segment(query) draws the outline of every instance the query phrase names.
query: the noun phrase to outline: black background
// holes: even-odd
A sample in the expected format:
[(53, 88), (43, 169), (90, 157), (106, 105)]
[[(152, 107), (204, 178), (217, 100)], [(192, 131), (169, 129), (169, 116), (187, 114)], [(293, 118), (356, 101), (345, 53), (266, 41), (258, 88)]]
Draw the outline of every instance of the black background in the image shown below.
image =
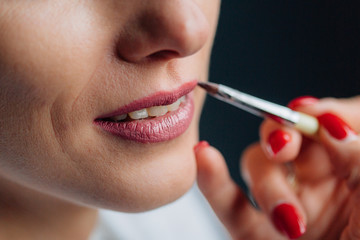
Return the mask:
[[(304, 95), (311, 95), (319, 98), (328, 96), (337, 97), (350, 97), (358, 94), (360, 87), (360, 63), (359, 59), (360, 27), (359, 17), (360, 11), (358, 0), (350, 1), (317, 1), (295, 0), (281, 1), (223, 0), (218, 30), (214, 46), (210, 71), (210, 81), (224, 84), (261, 98), (285, 105), (293, 98)], [(246, 146), (258, 139), (258, 129), (261, 119), (207, 96), (203, 114), (201, 119), (200, 136), (201, 140), (207, 140), (212, 145), (216, 147), (224, 154), (233, 178), (241, 185), (241, 179), (239, 175), (239, 157)]]

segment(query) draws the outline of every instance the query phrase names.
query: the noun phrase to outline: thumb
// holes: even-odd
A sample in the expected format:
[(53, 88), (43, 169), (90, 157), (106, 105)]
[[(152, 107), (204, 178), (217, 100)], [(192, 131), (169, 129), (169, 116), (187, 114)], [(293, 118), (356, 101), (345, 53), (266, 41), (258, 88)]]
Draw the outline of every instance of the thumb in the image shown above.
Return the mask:
[(351, 240), (360, 239), (360, 207), (358, 203), (360, 199), (360, 141), (358, 136), (352, 128), (343, 120), (337, 116), (331, 113), (326, 113), (318, 116), (318, 119), (321, 127), (319, 133), (320, 140), (328, 151), (336, 172), (341, 178), (345, 179), (349, 189), (353, 191), (352, 206), (352, 210), (348, 225), (342, 234), (341, 240)]
[(354, 189), (360, 186), (358, 186), (360, 182), (360, 140), (358, 136), (355, 131), (351, 128), (349, 124), (342, 119), (336, 115), (331, 113), (325, 113), (317, 117), (320, 124), (319, 139), (327, 150), (330, 156), (331, 161), (335, 169), (335, 172), (342, 178), (346, 179), (348, 185), (350, 189)]

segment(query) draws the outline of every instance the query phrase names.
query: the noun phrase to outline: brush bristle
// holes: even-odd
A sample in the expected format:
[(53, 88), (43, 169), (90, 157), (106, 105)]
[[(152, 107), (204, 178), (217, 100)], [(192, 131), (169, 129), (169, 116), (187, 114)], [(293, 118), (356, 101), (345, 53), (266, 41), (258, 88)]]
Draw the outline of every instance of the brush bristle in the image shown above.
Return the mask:
[(209, 93), (212, 94), (216, 94), (218, 92), (218, 88), (216, 84), (212, 83), (200, 82), (196, 83), (199, 84), (197, 85), (204, 89)]

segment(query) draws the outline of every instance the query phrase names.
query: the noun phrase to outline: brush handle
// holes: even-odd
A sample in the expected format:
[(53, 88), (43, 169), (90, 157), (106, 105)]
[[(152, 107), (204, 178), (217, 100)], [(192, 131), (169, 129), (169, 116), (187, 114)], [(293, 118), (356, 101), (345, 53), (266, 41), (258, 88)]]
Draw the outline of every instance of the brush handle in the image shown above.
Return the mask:
[(223, 85), (219, 84), (217, 94), (211, 94), (215, 97), (230, 104), (255, 115), (263, 117), (272, 119), (282, 124), (292, 126), (300, 131), (306, 135), (314, 135), (317, 133), (319, 126), (318, 120), (314, 117), (300, 112), (294, 111), (289, 108), (258, 98)]

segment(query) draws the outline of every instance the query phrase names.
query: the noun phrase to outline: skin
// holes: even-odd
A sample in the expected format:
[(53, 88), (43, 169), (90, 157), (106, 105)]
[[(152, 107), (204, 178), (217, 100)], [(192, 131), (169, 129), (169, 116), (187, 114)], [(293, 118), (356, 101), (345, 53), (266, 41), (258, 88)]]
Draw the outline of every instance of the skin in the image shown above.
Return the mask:
[[(0, 200), (1, 223), (0, 239), (24, 239), (41, 237), (45, 239), (86, 239), (95, 223), (97, 213), (94, 209), (99, 207), (128, 212), (144, 211), (158, 207), (173, 201), (183, 195), (193, 184), (196, 177), (196, 163), (192, 148), (198, 137), (198, 124), (204, 93), (198, 90), (194, 91), (195, 113), (189, 129), (179, 137), (171, 141), (153, 144), (142, 144), (123, 140), (106, 133), (93, 124), (95, 118), (136, 100), (162, 90), (173, 90), (187, 82), (194, 80), (206, 81), (211, 48), (217, 23), (220, 1), (191, 0), (175, 1), (145, 0), (117, 1), (113, 0), (97, 1), (1, 1), (0, 6)], [(63, 230), (64, 222), (69, 228)]]

